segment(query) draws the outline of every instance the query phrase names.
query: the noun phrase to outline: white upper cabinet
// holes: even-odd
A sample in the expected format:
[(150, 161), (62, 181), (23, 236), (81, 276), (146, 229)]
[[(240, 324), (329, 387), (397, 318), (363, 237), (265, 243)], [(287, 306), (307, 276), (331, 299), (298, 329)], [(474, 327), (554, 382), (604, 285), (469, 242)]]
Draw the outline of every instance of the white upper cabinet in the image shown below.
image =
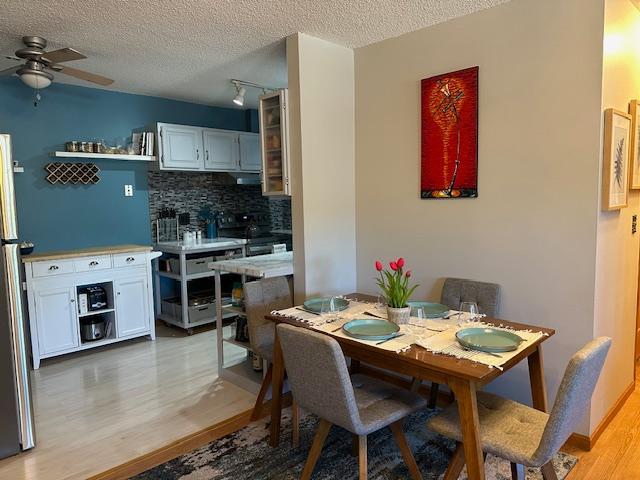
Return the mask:
[(240, 170), (247, 172), (260, 172), (261, 168), (260, 134), (248, 133), (238, 133), (239, 139), (240, 161)]
[(202, 129), (194, 127), (168, 124), (158, 124), (158, 131), (160, 140), (159, 145), (159, 160), (161, 169), (176, 170), (204, 170), (204, 162)]
[(288, 112), (287, 107), (288, 92), (286, 88), (260, 97), (259, 112), (262, 158), (262, 187), (263, 195), (270, 196), (286, 196), (291, 195), (289, 158)]
[(173, 124), (157, 123), (158, 141), (158, 166), (159, 170), (190, 171), (235, 172), (257, 173), (261, 172), (260, 141), (260, 134)]
[(206, 170), (219, 171), (235, 171), (238, 167), (238, 133), (232, 132), (208, 129), (204, 129), (203, 134), (205, 154), (204, 166)]

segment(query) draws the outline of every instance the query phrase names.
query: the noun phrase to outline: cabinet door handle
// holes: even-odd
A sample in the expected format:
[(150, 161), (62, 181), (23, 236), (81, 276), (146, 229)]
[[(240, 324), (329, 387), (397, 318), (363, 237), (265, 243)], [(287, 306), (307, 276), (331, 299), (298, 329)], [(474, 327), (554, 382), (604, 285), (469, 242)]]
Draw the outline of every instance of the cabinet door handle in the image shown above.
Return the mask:
[(52, 265), (49, 267), (49, 271), (54, 271), (59, 269), (60, 268), (56, 265)]
[(206, 161), (209, 161), (209, 152), (207, 149), (205, 152), (206, 157)]
[(75, 303), (75, 299), (73, 297), (70, 301), (71, 303)]
[(89, 264), (89, 266), (93, 266), (91, 267), (99, 265), (99, 262), (95, 261), (91, 261)]
[(126, 260), (127, 263), (130, 263), (134, 261), (135, 260), (134, 257), (127, 257)]
[(196, 149), (196, 157), (198, 161), (199, 159), (199, 149)]
[(121, 291), (120, 293), (118, 290), (117, 295), (121, 295)]

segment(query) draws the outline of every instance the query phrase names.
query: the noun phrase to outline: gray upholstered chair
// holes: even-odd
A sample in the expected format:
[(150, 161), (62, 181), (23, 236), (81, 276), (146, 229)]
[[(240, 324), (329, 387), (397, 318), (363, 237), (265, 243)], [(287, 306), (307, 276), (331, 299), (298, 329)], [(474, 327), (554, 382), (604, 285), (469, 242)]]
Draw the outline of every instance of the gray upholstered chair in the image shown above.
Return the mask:
[(418, 395), (376, 379), (357, 374), (350, 377), (345, 358), (338, 343), (330, 336), (299, 327), (282, 324), (277, 326), (285, 363), (294, 399), (299, 406), (320, 417), (320, 424), (317, 431), (301, 477), (305, 480), (310, 478), (327, 436), (334, 423), (357, 436), (360, 480), (367, 480), (367, 435), (389, 425), (414, 480), (422, 478), (402, 429), (403, 420), (409, 414), (425, 406), (426, 401)]
[(496, 317), (499, 313), (500, 289), (500, 285), (497, 284), (457, 278), (446, 278), (443, 287), (441, 295), (441, 303), (448, 306), (451, 309), (458, 309), (461, 302), (475, 302), (478, 306), (479, 313), (484, 314), (490, 317)]
[(274, 323), (267, 320), (264, 317), (274, 310), (284, 309), (293, 306), (293, 300), (287, 277), (273, 277), (244, 283), (244, 298), (250, 344), (254, 353), (268, 361), (268, 366), (254, 409), (254, 419), (259, 416), (262, 404), (271, 384), (272, 376), (272, 364), (275, 329)]
[[(499, 313), (500, 291), (500, 285), (492, 283), (456, 278), (446, 278), (443, 287), (441, 294), (441, 303), (447, 306), (451, 309), (457, 310), (460, 306), (460, 302), (475, 302), (478, 306), (479, 313), (484, 314), (490, 317), (497, 317)], [(430, 393), (429, 408), (435, 408), (437, 400), (439, 385), (436, 383), (432, 383)]]
[[(479, 416), (481, 445), (483, 452), (492, 454), (510, 461), (513, 480), (524, 480), (524, 466), (541, 468), (544, 480), (558, 480), (552, 464), (552, 459), (574, 430), (588, 409), (590, 400), (611, 344), (611, 338), (601, 337), (590, 342), (573, 356), (570, 360), (559, 388), (554, 405), (550, 415), (519, 403), (485, 392), (478, 392), (477, 397)], [(450, 480), (457, 478), (464, 465), (464, 457), (457, 405), (453, 404), (437, 416), (430, 419), (427, 423), (428, 428), (457, 441), (458, 445), (444, 478)]]

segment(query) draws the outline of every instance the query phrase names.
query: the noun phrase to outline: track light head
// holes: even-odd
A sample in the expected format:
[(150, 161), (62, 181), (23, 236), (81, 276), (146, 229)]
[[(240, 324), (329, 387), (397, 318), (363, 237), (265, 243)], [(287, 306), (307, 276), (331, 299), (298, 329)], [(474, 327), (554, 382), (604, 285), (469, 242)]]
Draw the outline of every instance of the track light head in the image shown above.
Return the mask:
[(239, 106), (243, 106), (244, 104), (244, 97), (246, 93), (246, 89), (243, 87), (239, 87), (236, 83), (236, 91), (237, 93), (233, 100), (234, 103)]

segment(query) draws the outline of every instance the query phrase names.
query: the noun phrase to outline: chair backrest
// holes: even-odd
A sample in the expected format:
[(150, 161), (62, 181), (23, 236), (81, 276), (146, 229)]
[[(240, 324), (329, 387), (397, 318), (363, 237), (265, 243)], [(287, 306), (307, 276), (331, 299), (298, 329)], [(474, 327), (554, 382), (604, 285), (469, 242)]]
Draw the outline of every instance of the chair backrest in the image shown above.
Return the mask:
[(255, 281), (247, 282), (243, 286), (244, 294), (244, 299), (250, 343), (254, 346), (261, 344), (255, 336), (258, 328), (266, 323), (271, 323), (264, 317), (274, 310), (284, 309), (293, 306), (293, 301), (290, 288), (286, 277), (272, 277)]
[(573, 356), (569, 361), (559, 388), (549, 419), (534, 457), (541, 464), (548, 462), (566, 441), (581, 421), (588, 409), (591, 398), (611, 344), (611, 339), (607, 337), (600, 337), (590, 342)]
[(455, 278), (446, 278), (444, 284), (441, 296), (441, 303), (452, 309), (458, 309), (461, 302), (474, 302), (478, 305), (479, 313), (492, 317), (496, 317), (499, 313), (500, 291), (500, 285), (493, 283), (481, 282), (472, 280)]
[(271, 250), (273, 254), (279, 253), (283, 253), (287, 252), (287, 248), (286, 244), (276, 244), (272, 245), (272, 250)]
[(361, 424), (353, 388), (343, 353), (337, 341), (326, 335), (304, 328), (279, 323), (277, 327), (287, 373), (294, 399), (300, 406), (323, 419), (353, 432)]

